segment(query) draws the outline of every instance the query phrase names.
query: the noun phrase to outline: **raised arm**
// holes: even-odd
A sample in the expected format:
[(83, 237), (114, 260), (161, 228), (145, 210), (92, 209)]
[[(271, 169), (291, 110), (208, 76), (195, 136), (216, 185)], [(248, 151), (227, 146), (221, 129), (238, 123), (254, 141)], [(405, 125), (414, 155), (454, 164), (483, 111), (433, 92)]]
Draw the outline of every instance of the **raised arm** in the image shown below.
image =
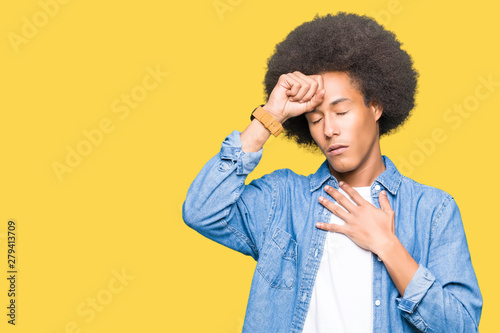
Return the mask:
[[(205, 236), (226, 246), (258, 259), (261, 236), (272, 214), (277, 195), (275, 175), (268, 175), (245, 185), (246, 178), (259, 162), (262, 155), (262, 148), (271, 133), (255, 118), (241, 134), (235, 131), (223, 142), (220, 152), (205, 165), (190, 186), (183, 207), (183, 217), (186, 224)], [(324, 94), (321, 76), (308, 76), (297, 72), (282, 75), (263, 108), (279, 122), (312, 110), (322, 101)]]

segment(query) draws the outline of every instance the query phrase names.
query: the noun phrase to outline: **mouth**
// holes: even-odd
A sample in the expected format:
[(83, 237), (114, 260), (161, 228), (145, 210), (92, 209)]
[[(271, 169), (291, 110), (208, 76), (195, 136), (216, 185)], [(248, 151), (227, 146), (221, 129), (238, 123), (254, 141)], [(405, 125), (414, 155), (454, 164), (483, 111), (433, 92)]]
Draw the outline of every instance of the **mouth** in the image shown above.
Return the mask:
[(335, 156), (336, 155), (342, 154), (344, 151), (348, 149), (348, 145), (336, 144), (328, 147), (327, 152), (327, 153)]

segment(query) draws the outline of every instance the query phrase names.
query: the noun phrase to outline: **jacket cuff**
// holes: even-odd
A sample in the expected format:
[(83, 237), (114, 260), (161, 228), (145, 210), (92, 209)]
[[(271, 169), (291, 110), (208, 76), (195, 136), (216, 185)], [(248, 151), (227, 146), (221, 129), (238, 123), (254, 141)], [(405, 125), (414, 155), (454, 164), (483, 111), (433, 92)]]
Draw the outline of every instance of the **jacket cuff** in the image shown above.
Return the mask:
[(400, 297), (396, 299), (399, 309), (410, 314), (413, 313), (425, 295), (434, 282), (435, 278), (429, 270), (420, 265), (416, 272), (406, 289), (404, 293), (404, 297)]
[(221, 166), (225, 169), (229, 169), (236, 163), (236, 171), (237, 175), (247, 175), (254, 170), (254, 169), (260, 161), (263, 152), (263, 148), (256, 152), (252, 152), (246, 153), (241, 149), (242, 145), (239, 131), (234, 131), (229, 135), (227, 136), (221, 146), (220, 157), (223, 160)]

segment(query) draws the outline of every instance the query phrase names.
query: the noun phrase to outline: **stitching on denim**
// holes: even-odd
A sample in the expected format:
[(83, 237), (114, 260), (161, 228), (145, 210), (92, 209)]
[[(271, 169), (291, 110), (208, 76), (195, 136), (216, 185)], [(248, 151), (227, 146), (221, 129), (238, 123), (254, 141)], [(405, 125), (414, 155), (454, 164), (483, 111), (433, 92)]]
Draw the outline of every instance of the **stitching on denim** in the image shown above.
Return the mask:
[(398, 181), (395, 185), (394, 188), (393, 192), (394, 190), (394, 195), (396, 195), (402, 182), (404, 176), (400, 174), (399, 174), (400, 176), (398, 177)]
[[(292, 289), (296, 282), (297, 276), (297, 256), (289, 257), (285, 256), (283, 250), (275, 240), (275, 235), (273, 234), (267, 246), (271, 248), (267, 251), (275, 251), (279, 250), (281, 256), (281, 260), (286, 260), (292, 262), (294, 267), (294, 275), (293, 281), (290, 287), (285, 287), (287, 286), (282, 287), (277, 283), (272, 283), (266, 276), (265, 271), (261, 268), (262, 264), (261, 265), (257, 264), (257, 269), (261, 275), (272, 288), (284, 290), (288, 290)], [(290, 237), (289, 238), (289, 242), (293, 242), (296, 244), (295, 240), (287, 233)], [(278, 228), (275, 230), (279, 230), (286, 233), (283, 229)], [(281, 274), (284, 272), (280, 272)]]
[(265, 240), (265, 239), (274, 218), (277, 204), (277, 200), (280, 198), (278, 194), (279, 193), (278, 188), (278, 183), (275, 171), (268, 176), (271, 178), (272, 190), (272, 199), (270, 212), (263, 229), (261, 236), (261, 243), (263, 247)]
[(418, 311), (418, 309), (416, 309), (415, 314), (418, 314), (418, 317), (420, 321), (424, 326), (424, 330), (421, 332), (426, 333), (428, 331), (429, 327), (429, 326), (422, 316), (420, 314)]
[(250, 247), (254, 253), (255, 254), (259, 253), (258, 252), (255, 246), (248, 237), (247, 237), (237, 229), (233, 227), (229, 224), (227, 222), (224, 218), (220, 222), (224, 224), (224, 227), (226, 227), (232, 232), (241, 240), (246, 244), (250, 246)]
[[(297, 243), (289, 233), (282, 229), (278, 227), (277, 227), (272, 237), (272, 241), (276, 244), (279, 249), (281, 250), (282, 256), (285, 259), (296, 259), (297, 257)], [(278, 242), (276, 241), (277, 235), (278, 230), (283, 233), (287, 234), (288, 241), (287, 246), (286, 248), (282, 248)], [(294, 255), (290, 256), (286, 255), (288, 249), (290, 245), (290, 243), (293, 243), (294, 247)]]
[[(298, 300), (294, 309), (293, 318), (291, 325), (291, 327), (299, 327), (295, 329), (297, 330), (300, 328), (302, 330), (304, 326), (307, 314), (307, 312), (310, 307), (310, 302), (312, 295), (312, 288), (314, 288), (314, 280), (312, 284), (303, 278), (300, 285), (297, 293), (297, 297), (307, 292), (307, 296), (305, 301)], [(312, 258), (313, 254), (313, 249), (311, 248), (308, 255), (306, 260), (305, 267), (308, 267), (310, 264), (310, 259), (317, 264), (311, 267), (312, 271), (310, 274), (316, 279), (320, 264), (320, 260)], [(324, 246), (326, 237), (326, 232), (319, 229), (314, 229), (312, 237), (312, 243), (317, 239), (320, 250)], [(301, 306), (302, 301), (307, 303), (307, 307), (303, 316), (297, 315), (297, 312), (302, 310)], [(306, 275), (305, 271), (303, 275)], [(319, 203), (316, 204), (320, 205)]]
[(446, 194), (445, 198), (442, 203), (442, 205), (435, 218), (431, 223), (430, 238), (430, 243), (432, 243), (434, 235), (435, 229), (437, 228), (438, 224), (438, 223), (444, 212), (444, 211), (453, 198), (448, 194)]
[[(282, 287), (276, 284), (271, 283), (266, 277), (259, 265), (257, 268), (257, 270), (264, 280), (268, 283), (270, 287), (281, 290), (291, 290), (295, 284), (296, 282), (296, 278), (295, 276), (293, 282), (290, 287)], [(294, 261), (295, 267), (295, 274), (297, 270), (297, 264), (296, 260)]]
[(252, 240), (240, 231), (227, 223), (226, 218), (230, 213), (231, 208), (236, 202), (240, 197), (240, 193), (239, 189), (244, 185), (245, 179), (246, 178), (242, 177), (238, 185), (237, 189), (234, 194), (234, 197), (231, 204), (226, 210), (226, 212), (224, 212), (224, 216), (221, 221), (228, 229), (245, 243), (249, 245), (255, 256), (255, 258), (258, 258), (259, 254), (258, 248), (257, 247), (252, 241)]
[(219, 155), (220, 159), (229, 160), (236, 162), (238, 157), (237, 153), (238, 151), (238, 147), (222, 147), (220, 153), (219, 151)]

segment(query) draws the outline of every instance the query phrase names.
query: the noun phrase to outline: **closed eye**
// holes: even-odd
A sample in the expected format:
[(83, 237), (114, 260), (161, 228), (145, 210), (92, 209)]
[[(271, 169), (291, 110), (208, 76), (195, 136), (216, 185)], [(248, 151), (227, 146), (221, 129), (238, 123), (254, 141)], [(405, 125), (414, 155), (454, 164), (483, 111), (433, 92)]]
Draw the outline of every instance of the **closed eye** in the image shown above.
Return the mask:
[[(349, 112), (351, 110), (346, 110), (348, 111), (335, 113), (335, 115), (342, 116)], [(312, 124), (316, 124), (320, 122), (323, 118), (319, 118), (319, 119), (312, 121), (311, 122)]]

